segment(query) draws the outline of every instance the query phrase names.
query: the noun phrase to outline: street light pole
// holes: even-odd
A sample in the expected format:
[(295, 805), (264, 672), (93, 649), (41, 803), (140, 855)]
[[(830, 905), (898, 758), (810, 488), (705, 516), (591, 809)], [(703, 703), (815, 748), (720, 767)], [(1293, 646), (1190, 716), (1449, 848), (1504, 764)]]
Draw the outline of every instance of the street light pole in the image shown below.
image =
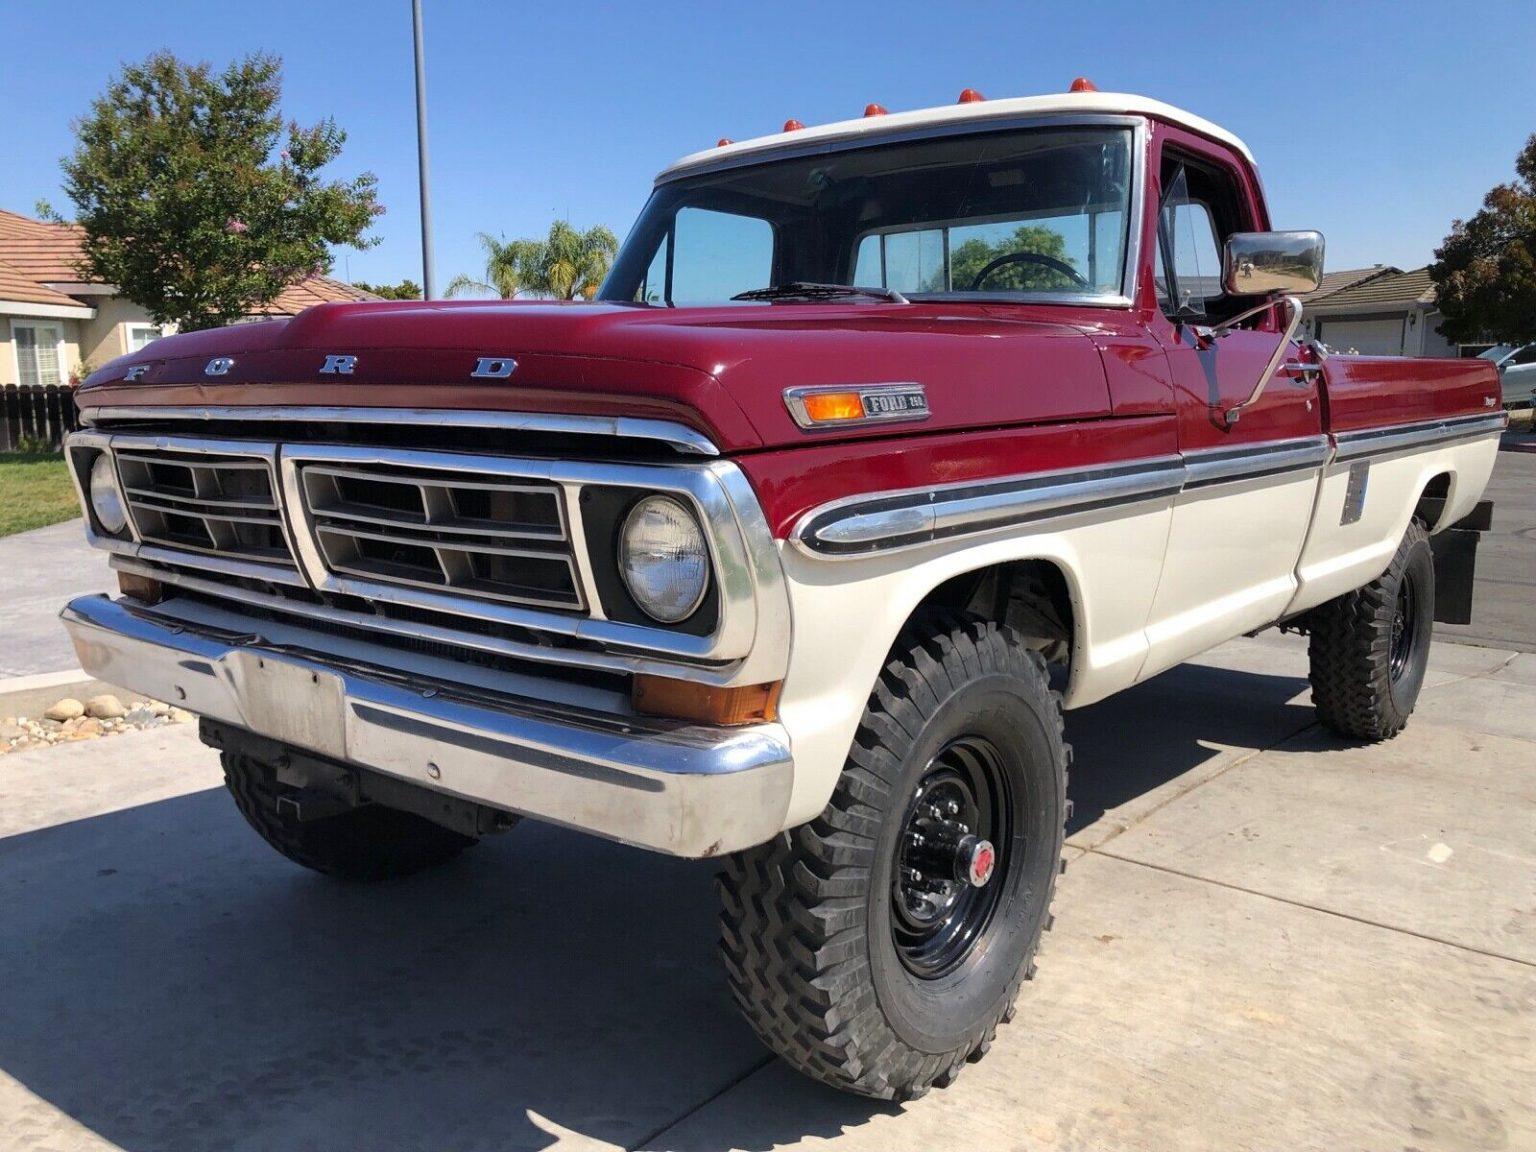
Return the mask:
[(423, 299), (432, 300), (436, 297), (433, 250), (430, 217), (429, 172), (429, 159), (426, 117), (425, 73), (421, 0), (412, 0), (419, 177), (421, 240), (423, 268)]

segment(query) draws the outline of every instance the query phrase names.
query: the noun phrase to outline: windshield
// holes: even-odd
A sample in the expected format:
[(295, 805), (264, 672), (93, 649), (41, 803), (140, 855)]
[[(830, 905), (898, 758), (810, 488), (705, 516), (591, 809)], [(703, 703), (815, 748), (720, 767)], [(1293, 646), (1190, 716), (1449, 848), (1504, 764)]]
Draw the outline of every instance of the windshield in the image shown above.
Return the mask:
[(1496, 363), (1509, 356), (1516, 349), (1507, 345), (1496, 345), (1479, 354), (1478, 358), (1492, 361)]
[[(1067, 300), (1121, 295), (1127, 241), (1132, 163), (1129, 128), (1039, 128), (938, 138), (772, 161), (674, 180), (657, 188), (619, 255), (598, 298), (666, 306), (720, 304), (742, 293), (790, 284), (859, 286), (919, 299)], [(848, 299), (847, 294), (825, 294), (817, 298)]]

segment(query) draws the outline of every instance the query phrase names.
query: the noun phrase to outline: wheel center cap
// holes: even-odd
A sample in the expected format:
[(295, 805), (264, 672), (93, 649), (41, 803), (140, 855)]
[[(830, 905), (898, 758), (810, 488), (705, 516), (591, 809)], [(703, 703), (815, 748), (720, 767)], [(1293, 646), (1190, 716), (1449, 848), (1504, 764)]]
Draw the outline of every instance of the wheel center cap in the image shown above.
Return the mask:
[(971, 843), (965, 845), (965, 878), (972, 887), (980, 888), (989, 882), (994, 872), (996, 863), (996, 851), (990, 841), (975, 838)]

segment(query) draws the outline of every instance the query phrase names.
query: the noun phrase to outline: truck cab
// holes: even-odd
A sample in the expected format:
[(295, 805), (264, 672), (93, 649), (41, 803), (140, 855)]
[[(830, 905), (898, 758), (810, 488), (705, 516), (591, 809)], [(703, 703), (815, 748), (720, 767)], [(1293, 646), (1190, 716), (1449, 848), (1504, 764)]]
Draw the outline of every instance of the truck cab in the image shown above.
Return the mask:
[(92, 540), (119, 574), (121, 596), (74, 600), (62, 613), (87, 672), (198, 712), (239, 808), (260, 835), (297, 863), (352, 880), (415, 872), (532, 816), (674, 855), (722, 858), (722, 951), (733, 996), (766, 1043), (796, 1067), (840, 1088), (889, 1100), (947, 1083), (1009, 1020), (1048, 917), (1069, 803), (1062, 711), (1094, 702), (1235, 636), (1276, 625), (1309, 633), (1314, 701), (1325, 723), (1353, 739), (1388, 739), (1409, 722), (1436, 621), (1466, 617), (1482, 496), (1506, 420), (1490, 363), (1333, 356), (1297, 340), (1304, 294), (1322, 274), (1322, 236), (1273, 229), (1252, 155), (1229, 131), (1161, 102), (1077, 83), (1066, 94), (988, 101), (968, 89), (954, 106), (857, 118), (709, 148), (664, 169), (594, 303), (334, 303), (285, 321), (170, 336), (96, 371), (78, 393), (84, 427), (67, 445)]

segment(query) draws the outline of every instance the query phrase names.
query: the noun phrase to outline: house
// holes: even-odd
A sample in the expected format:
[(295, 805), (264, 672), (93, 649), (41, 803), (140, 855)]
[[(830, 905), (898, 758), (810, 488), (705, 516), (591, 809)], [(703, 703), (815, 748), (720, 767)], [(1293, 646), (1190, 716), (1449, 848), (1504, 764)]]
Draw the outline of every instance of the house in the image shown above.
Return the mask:
[[(65, 384), (116, 357), (136, 351), (162, 333), (142, 308), (118, 295), (114, 285), (84, 281), (77, 270), (84, 232), (76, 225), (46, 222), (0, 209), (0, 386)], [(337, 280), (314, 275), (289, 287), (255, 319), (294, 314), (320, 302), (373, 300), (378, 298)]]
[(1300, 298), (1304, 307), (1303, 332), (1336, 352), (1449, 358), (1466, 354), (1437, 331), (1440, 315), (1435, 305), (1435, 288), (1426, 267), (1405, 271), (1385, 264), (1367, 268), (1328, 273), (1317, 290)]

